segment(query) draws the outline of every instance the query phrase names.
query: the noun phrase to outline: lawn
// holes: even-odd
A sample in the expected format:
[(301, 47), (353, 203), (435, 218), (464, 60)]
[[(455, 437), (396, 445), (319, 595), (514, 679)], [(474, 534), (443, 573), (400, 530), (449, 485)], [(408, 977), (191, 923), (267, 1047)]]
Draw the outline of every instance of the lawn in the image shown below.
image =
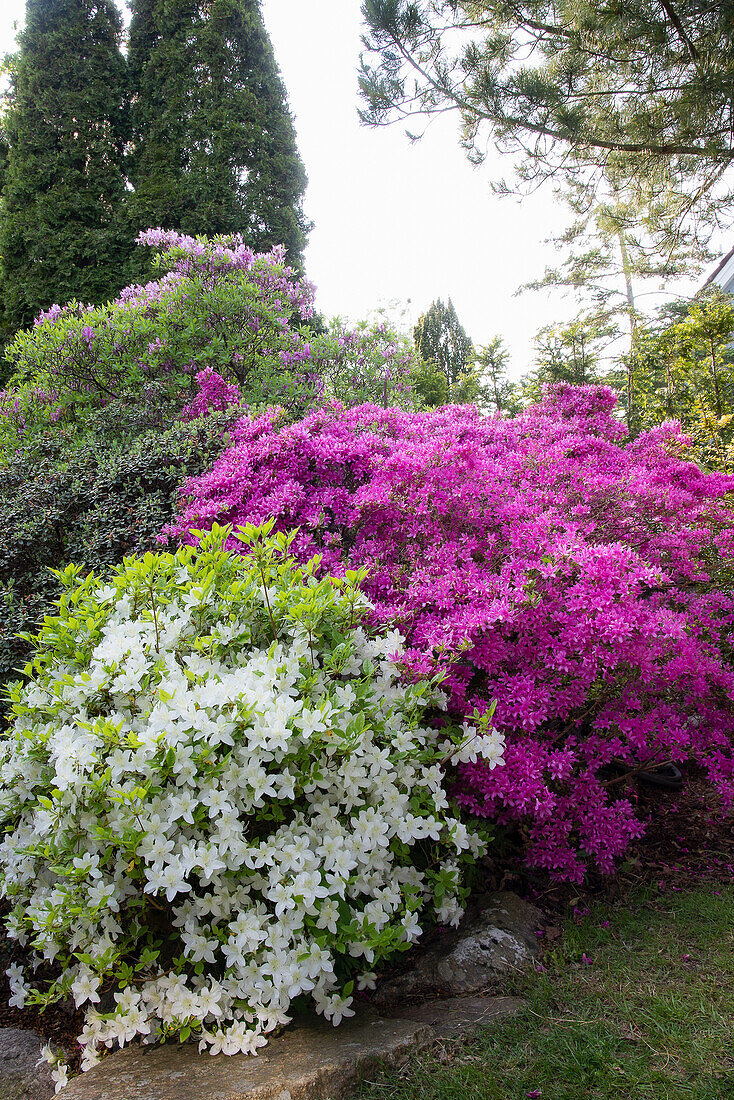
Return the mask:
[(411, 1062), (397, 1075), (386, 1073), (361, 1087), (360, 1100), (583, 1100), (724, 1100), (734, 1096), (734, 885), (714, 885), (658, 896), (648, 887), (614, 905), (598, 904), (583, 916), (579, 912), (563, 926), (560, 937), (546, 947), (543, 968), (518, 984), (527, 1006), (519, 1016), (485, 1030), (471, 1042), (450, 1044)]

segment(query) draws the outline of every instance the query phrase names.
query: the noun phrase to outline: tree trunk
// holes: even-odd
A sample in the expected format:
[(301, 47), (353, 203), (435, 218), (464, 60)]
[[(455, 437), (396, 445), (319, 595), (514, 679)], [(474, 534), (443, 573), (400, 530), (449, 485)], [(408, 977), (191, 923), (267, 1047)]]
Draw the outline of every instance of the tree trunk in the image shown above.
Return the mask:
[(630, 353), (627, 363), (627, 424), (628, 432), (631, 432), (633, 401), (633, 364), (637, 341), (638, 330), (632, 280), (632, 273), (624, 230), (620, 224), (617, 234), (624, 278), (627, 302), (627, 311), (630, 327)]
[(711, 367), (714, 386), (717, 418), (721, 419), (722, 413), (722, 409), (717, 368), (716, 354), (714, 338), (710, 336)]

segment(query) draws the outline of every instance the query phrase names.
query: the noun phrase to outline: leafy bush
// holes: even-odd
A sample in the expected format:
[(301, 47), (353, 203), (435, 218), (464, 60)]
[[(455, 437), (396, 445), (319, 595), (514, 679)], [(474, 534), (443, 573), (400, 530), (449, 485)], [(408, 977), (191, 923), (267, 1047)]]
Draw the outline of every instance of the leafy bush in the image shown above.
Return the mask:
[(183, 402), (196, 372), (213, 371), (243, 389), (249, 403), (273, 400), (308, 404), (316, 390), (309, 364), (308, 333), (293, 326), (311, 317), (313, 288), (285, 265), (282, 247), (257, 255), (236, 237), (211, 240), (151, 229), (140, 236), (140, 243), (159, 249), (153, 262), (162, 270), (161, 278), (144, 286), (127, 286), (116, 300), (99, 307), (79, 305), (54, 306), (37, 318), (32, 329), (20, 333), (5, 353), (16, 371), (0, 406), (27, 438), (35, 426), (44, 427), (50, 418), (64, 424), (78, 416), (80, 408), (97, 408), (122, 397), (135, 402), (152, 384), (162, 390), (163, 400)]
[(0, 471), (0, 681), (12, 677), (28, 658), (28, 643), (16, 634), (35, 629), (59, 594), (58, 580), (50, 571), (74, 559), (84, 570), (101, 574), (127, 555), (156, 547), (155, 537), (172, 516), (176, 494), (184, 478), (207, 470), (224, 445), (222, 437), (233, 417), (225, 411), (192, 423), (156, 424), (161, 409), (116, 402), (86, 418), (84, 434), (77, 435), (61, 429), (23, 444)]
[[(633, 382), (633, 426), (649, 426), (669, 418), (679, 420), (692, 441), (692, 454), (704, 467), (730, 472), (734, 471), (734, 350), (731, 345), (734, 334), (734, 298), (711, 285), (691, 301), (667, 308), (665, 319), (640, 334), (628, 366)], [(671, 321), (671, 307), (678, 316)]]
[[(15, 636), (36, 626), (59, 591), (47, 569), (71, 560), (99, 572), (128, 554), (150, 549), (152, 538), (172, 516), (171, 500), (183, 479), (207, 469), (223, 445), (222, 434), (237, 412), (272, 399), (287, 410), (286, 418), (298, 419), (327, 391), (358, 399), (373, 386), (409, 401), (410, 356), (392, 331), (380, 327), (349, 331), (337, 322), (327, 334), (293, 327), (312, 316), (312, 288), (284, 265), (282, 248), (257, 256), (237, 238), (200, 239), (152, 229), (140, 241), (159, 250), (156, 263), (162, 270), (159, 281), (124, 289), (117, 300), (101, 307), (55, 306), (38, 317), (32, 330), (19, 334), (8, 353), (17, 370), (11, 385), (0, 396), (0, 602), (4, 611), (0, 628), (0, 679), (6, 679), (27, 658), (27, 644)], [(178, 418), (195, 426), (175, 425)]]
[[(440, 698), (433, 683), (399, 684), (399, 634), (374, 636), (357, 624), (366, 605), (357, 585), (362, 574), (316, 579), (317, 560), (300, 569), (287, 555), (287, 537), (268, 537), (268, 526), (210, 532), (199, 548), (126, 559), (107, 585), (68, 566), (58, 614), (45, 619), (26, 683), (12, 685), (12, 726), (1, 748), (2, 820), (8, 831), (0, 849), (0, 892), (12, 903), (8, 932), (56, 968), (53, 981), (15, 967), (10, 976), (15, 1003), (45, 1004), (69, 995), (86, 1008), (83, 1067), (94, 1065), (99, 1046), (196, 1033), (202, 1050), (254, 1053), (274, 1027), (287, 1021), (291, 1001), (305, 994), (334, 1025), (349, 1014), (353, 981), (370, 984), (372, 965), (417, 940), (425, 920), (457, 921), (461, 911), (461, 869), (485, 848), (478, 832), (465, 827), (449, 806), (443, 787), (447, 757), (501, 761), (502, 739), (487, 728), (438, 731), (420, 723), (427, 704)], [(228, 535), (245, 549), (245, 557), (221, 549)]]
[(364, 322), (352, 327), (337, 317), (329, 323), (328, 331), (311, 339), (310, 347), (314, 370), (320, 381), (322, 397), (350, 406), (368, 402), (388, 406), (413, 408), (421, 404), (415, 384), (425, 367), (410, 340), (384, 321), (371, 324)]
[(369, 566), (365, 589), (373, 602), (373, 622), (396, 622), (407, 638), (406, 665), (417, 675), (444, 668), (453, 711), (459, 718), (498, 699), (495, 720), (507, 737), (506, 768), (489, 772), (481, 763), (464, 768), (460, 800), (477, 813), (526, 824), (531, 862), (571, 879), (580, 879), (591, 864), (606, 872), (640, 829), (621, 783), (603, 770), (613, 763), (631, 769), (691, 758), (700, 762), (726, 799), (734, 798), (734, 678), (729, 637), (733, 619), (731, 494), (734, 478), (705, 472), (679, 457), (686, 441), (670, 422), (625, 443), (610, 389), (561, 385), (550, 390), (545, 401), (515, 419), (483, 418), (473, 409), (459, 406), (415, 414), (370, 406), (325, 409), (287, 428), (267, 417), (240, 421), (212, 470), (184, 486), (187, 500), (169, 533), (188, 540), (188, 528), (275, 518), (281, 530), (299, 529), (292, 547), (301, 561), (321, 552), (323, 569), (338, 573), (350, 561)]

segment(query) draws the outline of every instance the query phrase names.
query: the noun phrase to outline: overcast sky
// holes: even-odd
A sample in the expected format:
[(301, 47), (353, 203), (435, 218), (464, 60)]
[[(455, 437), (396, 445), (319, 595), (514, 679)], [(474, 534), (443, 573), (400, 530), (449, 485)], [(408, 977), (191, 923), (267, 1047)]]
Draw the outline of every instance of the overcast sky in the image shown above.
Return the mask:
[[(468, 163), (458, 143), (456, 119), (448, 115), (432, 122), (421, 142), (412, 144), (399, 126), (371, 130), (360, 125), (357, 115), (357, 71), (361, 29), (360, 0), (263, 0), (262, 8), (288, 92), (298, 134), (299, 148), (309, 179), (305, 210), (314, 224), (306, 255), (308, 275), (317, 286), (317, 306), (327, 314), (360, 318), (394, 301), (407, 309), (406, 320), (413, 321), (436, 297), (451, 298), (468, 334), (479, 346), (500, 333), (511, 351), (511, 372), (516, 376), (531, 366), (532, 336), (540, 326), (573, 314), (573, 304), (556, 293), (513, 294), (520, 284), (541, 275), (547, 263), (557, 263), (557, 252), (543, 241), (563, 228), (567, 215), (548, 189), (522, 200), (493, 196), (488, 181), (509, 171), (509, 165), (499, 157), (477, 169)], [(3, 52), (13, 49), (15, 22), (23, 22), (25, 0), (1, 0), (0, 47)], [(680, 285), (680, 293), (690, 293), (700, 280)]]

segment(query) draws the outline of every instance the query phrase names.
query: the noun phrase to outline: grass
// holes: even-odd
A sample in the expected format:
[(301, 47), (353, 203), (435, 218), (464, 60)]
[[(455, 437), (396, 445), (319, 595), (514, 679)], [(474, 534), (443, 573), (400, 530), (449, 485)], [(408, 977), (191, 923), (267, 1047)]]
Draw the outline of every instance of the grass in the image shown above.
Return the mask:
[(485, 1029), (470, 1042), (447, 1044), (412, 1061), (409, 1065), (361, 1086), (359, 1100), (522, 1100), (536, 1096), (546, 1100), (734, 1100), (734, 886), (718, 885), (654, 898), (651, 891), (639, 893), (621, 906), (595, 908), (578, 922), (570, 921), (544, 958), (545, 971), (526, 978), (518, 989), (527, 1005), (520, 1015)]

